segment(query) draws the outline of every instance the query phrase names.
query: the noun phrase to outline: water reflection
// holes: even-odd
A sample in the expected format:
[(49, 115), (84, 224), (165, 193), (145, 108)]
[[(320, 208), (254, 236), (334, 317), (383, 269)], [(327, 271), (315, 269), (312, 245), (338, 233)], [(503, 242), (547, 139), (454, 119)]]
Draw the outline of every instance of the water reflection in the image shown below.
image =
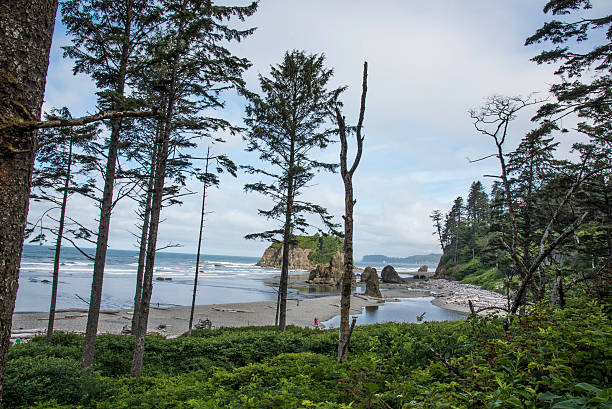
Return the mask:
[[(395, 322), (418, 323), (417, 316), (423, 315), (423, 320), (420, 322), (431, 321), (435, 321), (458, 320), (465, 319), (465, 315), (458, 312), (449, 310), (436, 306), (431, 303), (434, 297), (422, 297), (418, 298), (401, 298), (396, 302), (387, 302), (383, 304), (363, 307), (361, 313), (357, 315), (357, 320), (356, 325), (364, 325), (388, 322)], [(340, 321), (340, 316), (338, 315), (327, 321), (323, 322), (324, 328), (338, 328)]]

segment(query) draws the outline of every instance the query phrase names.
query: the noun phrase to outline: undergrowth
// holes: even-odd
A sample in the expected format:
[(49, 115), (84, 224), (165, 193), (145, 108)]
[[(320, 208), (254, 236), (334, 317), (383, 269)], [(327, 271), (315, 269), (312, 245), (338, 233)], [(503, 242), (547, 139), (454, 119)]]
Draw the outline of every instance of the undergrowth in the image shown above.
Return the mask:
[(4, 385), (4, 407), (69, 408), (85, 407), (102, 408), (507, 408), (611, 408), (612, 390), (609, 386), (612, 374), (612, 324), (601, 306), (584, 300), (572, 300), (565, 310), (540, 305), (528, 316), (516, 317), (506, 332), (498, 318), (473, 318), (465, 322), (430, 322), (418, 325), (390, 323), (355, 328), (352, 336), (349, 361), (340, 363), (335, 360), (337, 332), (290, 327), (286, 333), (278, 334), (273, 327), (260, 327), (196, 331), (195, 336), (168, 340), (155, 336), (147, 339), (143, 376), (139, 380), (128, 377), (134, 337), (105, 335), (98, 337), (95, 365), (89, 370), (80, 369), (81, 335), (54, 333), (53, 345), (46, 345), (43, 337), (10, 348)]

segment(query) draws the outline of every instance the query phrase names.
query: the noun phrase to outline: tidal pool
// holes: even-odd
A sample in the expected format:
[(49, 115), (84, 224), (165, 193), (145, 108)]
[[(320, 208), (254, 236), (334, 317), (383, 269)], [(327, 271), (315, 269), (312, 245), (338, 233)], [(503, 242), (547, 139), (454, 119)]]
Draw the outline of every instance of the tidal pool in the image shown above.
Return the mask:
[[(449, 310), (436, 306), (431, 303), (434, 297), (419, 297), (417, 298), (398, 298), (397, 301), (388, 301), (383, 304), (363, 307), (360, 314), (352, 314), (351, 316), (357, 316), (357, 320), (356, 325), (365, 325), (389, 322), (398, 322), (413, 323), (431, 321), (448, 321), (465, 319), (466, 315), (455, 311)], [(326, 329), (331, 329), (338, 328), (340, 323), (340, 314), (331, 319), (322, 323)], [(422, 321), (416, 320), (422, 315)]]

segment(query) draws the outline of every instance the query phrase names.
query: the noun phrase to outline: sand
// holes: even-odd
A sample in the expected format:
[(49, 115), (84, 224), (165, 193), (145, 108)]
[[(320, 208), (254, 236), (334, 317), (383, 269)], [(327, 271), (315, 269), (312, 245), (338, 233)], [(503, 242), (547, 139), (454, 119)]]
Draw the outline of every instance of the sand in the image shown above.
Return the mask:
[[(504, 304), (506, 299), (501, 295), (483, 290), (475, 286), (465, 285), (445, 280), (409, 280), (403, 284), (381, 284), (384, 298), (380, 299), (358, 295), (351, 296), (351, 314), (361, 313), (362, 307), (384, 303), (385, 299), (434, 296), (433, 304), (440, 307), (465, 313), (469, 312), (468, 299), (473, 301), (477, 307)], [(276, 306), (276, 301), (203, 305), (195, 307), (194, 324), (201, 320), (210, 319), (213, 328), (274, 325)], [(340, 314), (340, 294), (314, 298), (298, 299), (289, 299), (287, 303), (287, 324), (303, 327), (313, 327), (315, 317), (322, 322)], [(186, 333), (188, 327), (190, 306), (177, 306), (175, 307), (152, 307), (150, 311), (148, 332), (173, 337)], [(17, 313), (13, 315), (12, 340), (19, 338), (25, 339), (46, 332), (48, 313)], [(54, 329), (58, 331), (84, 333), (87, 319), (87, 310), (72, 309), (57, 312)], [(132, 310), (102, 311), (99, 321), (98, 333), (108, 333), (119, 334), (125, 326), (131, 326)], [(300, 286), (299, 278), (291, 284)]]
[[(262, 302), (203, 305), (195, 307), (194, 324), (200, 319), (210, 319), (213, 328), (274, 325), (276, 308), (276, 303), (272, 301)], [(287, 324), (305, 327), (313, 327), (315, 317), (324, 322), (340, 313), (340, 295), (306, 299), (290, 299), (287, 303)], [(186, 306), (151, 308), (149, 319), (148, 332), (171, 336), (177, 336), (187, 331), (189, 319), (190, 307)], [(29, 334), (40, 334), (47, 325), (48, 313), (16, 313), (13, 317), (13, 337), (27, 338)], [(131, 324), (132, 310), (115, 310), (101, 313), (99, 321), (99, 333), (121, 333), (123, 327)], [(86, 312), (70, 311), (56, 313), (55, 330), (81, 333), (85, 331), (87, 316)], [(362, 306), (382, 304), (384, 300), (359, 295), (351, 297), (351, 314), (361, 313)]]

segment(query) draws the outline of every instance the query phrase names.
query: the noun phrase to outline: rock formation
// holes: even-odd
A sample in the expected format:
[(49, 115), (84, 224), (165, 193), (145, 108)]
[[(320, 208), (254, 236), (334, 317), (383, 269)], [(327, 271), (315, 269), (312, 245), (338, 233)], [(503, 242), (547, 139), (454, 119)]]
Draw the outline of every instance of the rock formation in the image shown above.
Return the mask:
[(424, 266), (421, 266), (418, 270), (419, 273), (426, 272), (428, 272), (428, 266), (426, 265), (422, 265)]
[(381, 273), (381, 278), (384, 283), (403, 283), (404, 279), (400, 277), (394, 268), (390, 265), (386, 265), (383, 269)]
[(366, 282), (366, 288), (365, 295), (368, 296), (381, 298), (382, 296), (380, 292), (379, 286), (379, 282), (377, 272), (375, 268), (369, 266), (365, 268), (365, 269), (361, 275), (361, 282)]
[[(343, 255), (338, 251), (332, 258), (328, 266), (316, 265), (316, 267), (311, 271), (307, 282), (313, 284), (336, 286), (340, 285), (343, 273)], [(355, 276), (353, 272), (352, 280), (355, 281)]]
[[(312, 270), (316, 265), (308, 257), (312, 250), (310, 249), (294, 248), (289, 250), (289, 269), (306, 270)], [(256, 265), (263, 267), (281, 268), (282, 264), (282, 246), (276, 246), (272, 245), (266, 249), (263, 255)]]

